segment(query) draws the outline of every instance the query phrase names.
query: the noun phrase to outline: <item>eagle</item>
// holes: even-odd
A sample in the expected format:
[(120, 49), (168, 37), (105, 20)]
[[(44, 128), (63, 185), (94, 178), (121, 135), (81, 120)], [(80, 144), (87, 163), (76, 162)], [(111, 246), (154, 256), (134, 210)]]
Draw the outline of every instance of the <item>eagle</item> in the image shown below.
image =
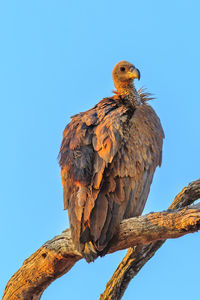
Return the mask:
[(103, 99), (91, 109), (72, 116), (71, 121), (64, 130), (59, 156), (59, 163), (61, 167), (61, 175), (63, 188), (64, 208), (68, 210), (72, 239), (75, 247), (88, 262), (94, 261), (97, 257), (105, 255), (112, 239), (117, 232), (121, 221), (128, 218), (141, 215), (147, 199), (156, 167), (161, 165), (164, 134), (159, 118), (151, 106), (146, 103), (152, 99), (150, 94), (141, 89), (137, 91), (134, 85), (134, 79), (140, 79), (140, 72), (134, 65), (126, 61), (121, 61), (114, 67), (112, 75), (115, 88), (114, 95)]

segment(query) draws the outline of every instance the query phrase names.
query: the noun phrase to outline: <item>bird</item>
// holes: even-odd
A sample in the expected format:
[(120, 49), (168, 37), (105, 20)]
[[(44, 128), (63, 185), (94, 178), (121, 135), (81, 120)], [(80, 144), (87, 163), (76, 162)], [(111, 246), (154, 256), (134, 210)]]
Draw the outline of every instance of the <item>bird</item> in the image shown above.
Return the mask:
[(59, 161), (63, 188), (64, 208), (68, 210), (72, 239), (75, 247), (89, 263), (93, 261), (98, 257), (105, 255), (108, 251), (113, 238), (117, 234), (121, 220), (141, 215), (147, 199), (155, 170), (157, 166), (161, 166), (164, 134), (160, 120), (154, 110), (147, 102), (153, 99), (150, 93), (146, 92), (143, 88), (137, 91), (133, 80), (140, 79), (140, 72), (133, 64), (126, 61), (121, 61), (115, 65), (112, 75), (115, 88), (114, 95), (103, 99), (92, 108), (71, 117), (71, 122), (65, 127), (59, 154)]

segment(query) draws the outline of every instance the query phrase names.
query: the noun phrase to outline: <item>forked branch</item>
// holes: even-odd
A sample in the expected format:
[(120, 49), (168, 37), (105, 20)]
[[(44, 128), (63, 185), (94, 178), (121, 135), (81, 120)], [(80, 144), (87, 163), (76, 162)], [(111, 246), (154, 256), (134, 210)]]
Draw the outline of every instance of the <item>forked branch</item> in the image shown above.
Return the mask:
[[(125, 220), (121, 223), (118, 233), (112, 242), (109, 253), (124, 249), (135, 245), (139, 245), (134, 253), (130, 248), (127, 256), (125, 264), (130, 271), (131, 267), (134, 271), (124, 273), (119, 270), (118, 277), (119, 281), (112, 281), (112, 290), (118, 286), (122, 292), (119, 294), (120, 298), (114, 298), (114, 294), (108, 293), (109, 287), (107, 287), (106, 291), (101, 295), (101, 299), (120, 299), (129, 281), (120, 278), (121, 274), (126, 275), (124, 278), (129, 279), (130, 275), (140, 269), (149, 258), (154, 254), (157, 249), (163, 242), (159, 241), (171, 238), (176, 238), (200, 229), (200, 205), (180, 209), (180, 208), (192, 203), (200, 197), (200, 180), (192, 183), (179, 194), (176, 198), (168, 211), (153, 213), (147, 215)], [(82, 259), (81, 254), (75, 250), (72, 242), (70, 229), (68, 229), (60, 235), (47, 242), (24, 262), (22, 266), (10, 279), (5, 289), (3, 300), (15, 300), (22, 299), (31, 300), (36, 300), (40, 299), (41, 295), (51, 282), (68, 272), (78, 260)], [(140, 264), (141, 258), (141, 254), (145, 260)], [(134, 269), (132, 262), (134, 260)], [(179, 210), (171, 210), (177, 208)]]
[[(126, 255), (122, 261), (119, 265), (109, 282), (107, 283), (105, 291), (100, 295), (100, 300), (112, 300), (110, 299), (120, 300), (122, 297), (129, 283), (138, 273), (145, 264), (156, 252), (160, 247), (164, 244), (165, 240), (158, 240), (147, 245), (143, 245), (137, 246), (133, 249), (134, 248), (129, 248)], [(191, 204), (195, 201), (200, 198), (200, 179), (199, 179), (189, 184), (187, 187), (186, 187), (177, 195), (172, 203), (168, 209), (177, 209), (181, 208), (186, 207)]]

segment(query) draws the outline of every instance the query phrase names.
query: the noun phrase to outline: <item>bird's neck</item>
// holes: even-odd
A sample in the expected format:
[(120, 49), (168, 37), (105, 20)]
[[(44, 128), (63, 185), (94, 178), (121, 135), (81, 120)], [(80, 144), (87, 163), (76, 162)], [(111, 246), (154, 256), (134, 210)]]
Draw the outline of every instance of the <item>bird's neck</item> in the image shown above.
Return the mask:
[(121, 87), (120, 86), (117, 90), (117, 94), (118, 94), (125, 100), (125, 104), (126, 104), (135, 108), (142, 104), (141, 103), (140, 97), (138, 93), (133, 84), (130, 85)]

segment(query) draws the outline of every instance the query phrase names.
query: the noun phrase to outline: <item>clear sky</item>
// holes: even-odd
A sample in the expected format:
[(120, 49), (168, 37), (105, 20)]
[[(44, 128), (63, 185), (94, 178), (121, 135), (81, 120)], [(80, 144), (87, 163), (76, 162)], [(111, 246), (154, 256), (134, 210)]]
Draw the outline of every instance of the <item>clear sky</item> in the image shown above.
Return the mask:
[[(162, 122), (166, 136), (164, 146), (162, 167), (156, 172), (145, 212), (163, 210), (167, 208), (177, 193), (186, 185), (199, 177), (200, 163), (199, 113), (200, 109), (199, 83), (200, 79), (200, 20), (199, 16), (200, 4), (198, 0), (139, 1), (129, 0), (92, 1), (46, 0), (2, 0), (0, 4), (0, 99), (1, 103), (0, 118), (1, 143), (0, 152), (1, 167), (0, 178), (0, 227), (1, 237), (0, 258), (0, 296), (6, 283), (12, 274), (22, 265), (23, 261), (43, 244), (69, 226), (67, 212), (63, 210), (62, 189), (57, 158), (64, 127), (70, 120), (70, 116), (90, 108), (104, 97), (112, 95), (112, 69), (119, 60), (127, 60), (135, 64), (141, 73), (141, 81), (137, 83), (137, 87), (144, 86), (158, 97), (152, 103)], [(124, 297), (128, 300), (135, 299), (185, 299), (199, 297), (199, 234), (195, 233), (179, 239), (168, 241), (149, 262), (131, 283)], [(87, 299), (97, 299), (125, 252), (118, 252), (89, 264), (82, 260), (67, 274), (53, 283), (44, 293), (42, 300)]]

